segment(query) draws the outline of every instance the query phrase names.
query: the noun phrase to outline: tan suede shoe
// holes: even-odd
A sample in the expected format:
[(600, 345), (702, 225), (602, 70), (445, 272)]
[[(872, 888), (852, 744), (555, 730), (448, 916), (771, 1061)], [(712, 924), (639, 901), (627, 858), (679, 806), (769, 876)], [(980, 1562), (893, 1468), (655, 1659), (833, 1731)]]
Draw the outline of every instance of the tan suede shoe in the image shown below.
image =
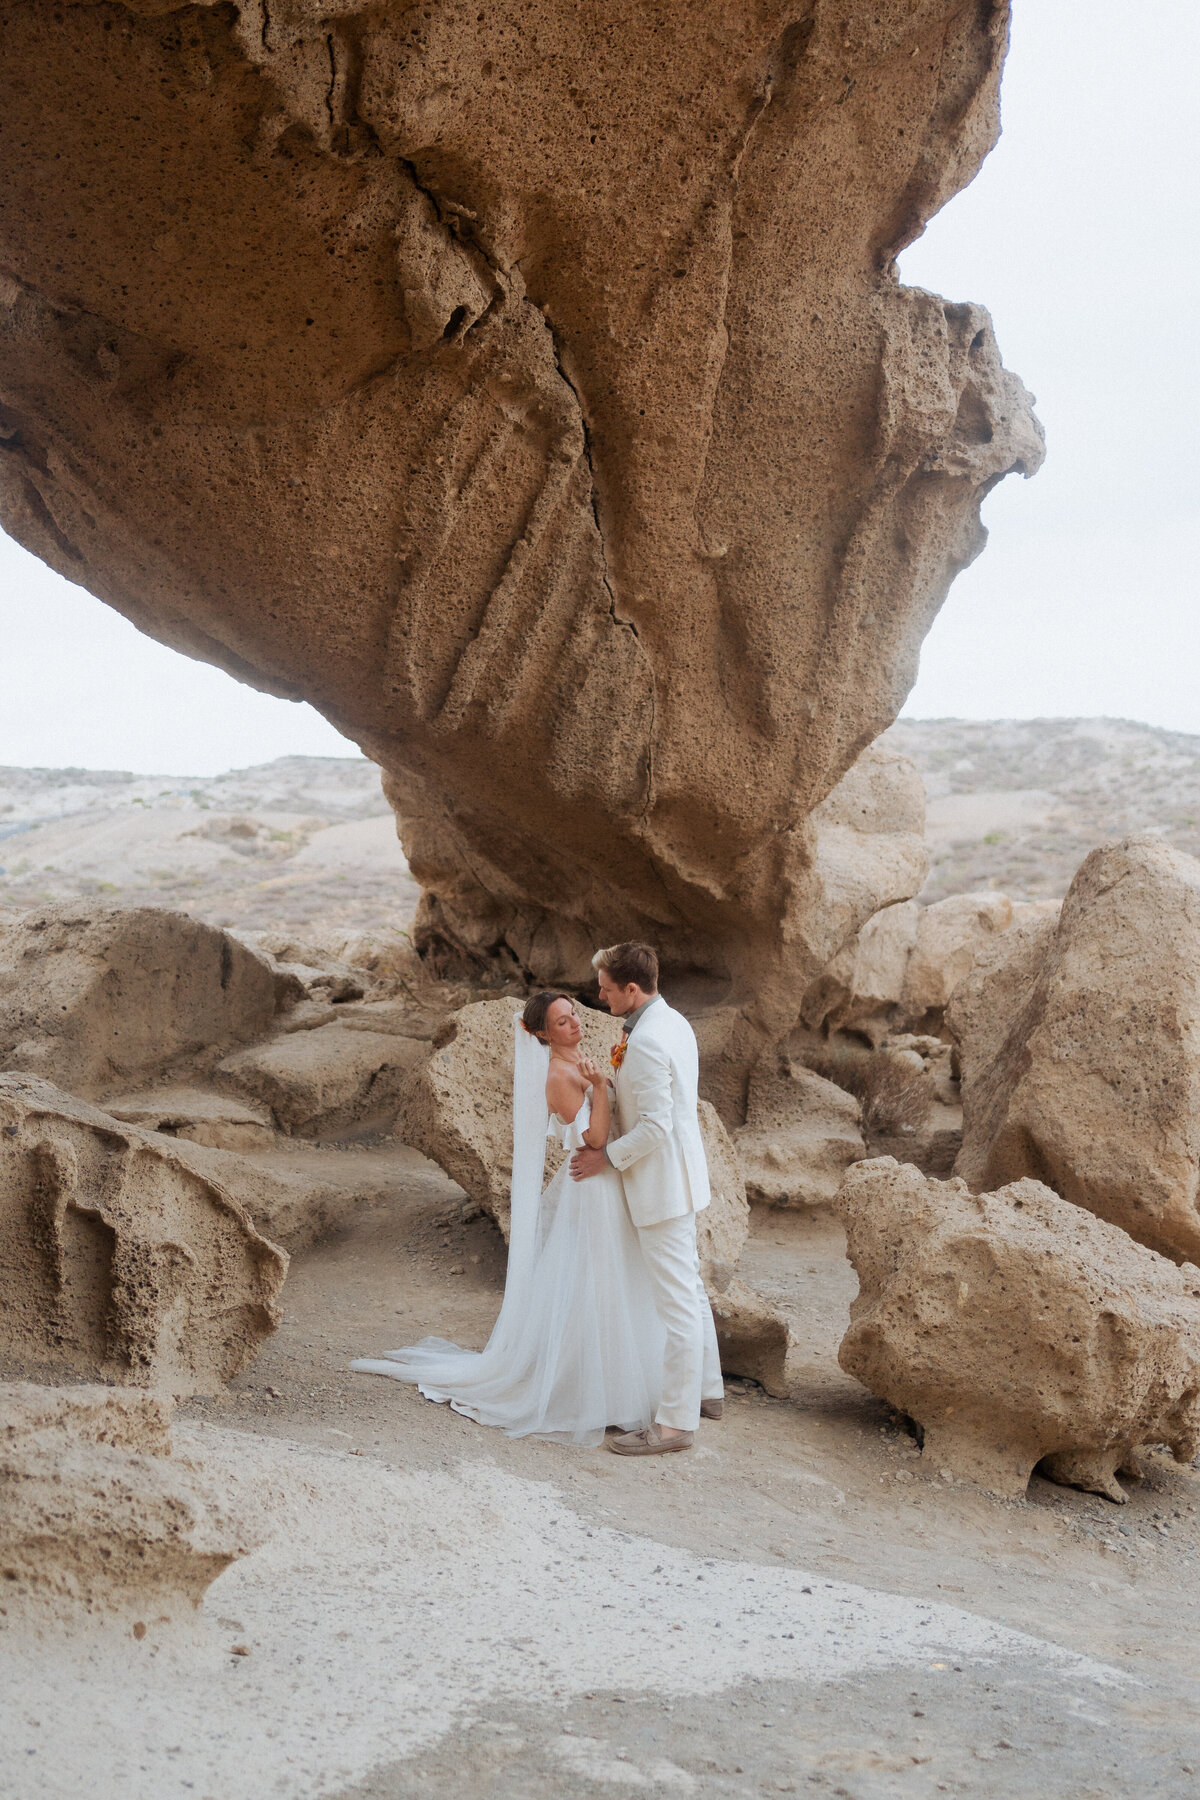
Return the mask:
[(702, 1419), (719, 1420), (723, 1417), (724, 1403), (723, 1398), (712, 1398), (702, 1400), (700, 1408), (700, 1415)]
[(684, 1450), (692, 1446), (694, 1435), (690, 1432), (669, 1440), (664, 1440), (656, 1425), (619, 1435), (608, 1440), (607, 1448), (617, 1454), (632, 1456), (646, 1456), (672, 1453)]

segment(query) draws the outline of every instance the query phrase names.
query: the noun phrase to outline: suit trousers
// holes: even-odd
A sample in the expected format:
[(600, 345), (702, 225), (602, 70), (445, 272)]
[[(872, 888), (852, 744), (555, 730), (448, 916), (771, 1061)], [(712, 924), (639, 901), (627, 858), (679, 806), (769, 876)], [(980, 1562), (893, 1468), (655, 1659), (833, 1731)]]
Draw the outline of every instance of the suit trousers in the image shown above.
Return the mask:
[(696, 1233), (696, 1215), (692, 1213), (638, 1229), (639, 1241), (652, 1284), (657, 1312), (666, 1332), (661, 1406), (656, 1413), (656, 1423), (693, 1432), (699, 1425), (701, 1400), (721, 1397), (723, 1386), (715, 1328), (711, 1308), (700, 1274)]

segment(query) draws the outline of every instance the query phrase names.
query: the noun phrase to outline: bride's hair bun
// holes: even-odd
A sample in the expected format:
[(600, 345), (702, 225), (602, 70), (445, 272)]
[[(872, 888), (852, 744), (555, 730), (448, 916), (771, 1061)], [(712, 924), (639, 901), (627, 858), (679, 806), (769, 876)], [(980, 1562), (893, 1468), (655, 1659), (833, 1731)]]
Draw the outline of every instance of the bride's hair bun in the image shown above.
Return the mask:
[(523, 1027), (530, 1035), (541, 1039), (545, 1029), (547, 1015), (551, 1005), (561, 998), (571, 1001), (571, 996), (557, 990), (543, 990), (534, 994), (527, 1002), (521, 1015)]

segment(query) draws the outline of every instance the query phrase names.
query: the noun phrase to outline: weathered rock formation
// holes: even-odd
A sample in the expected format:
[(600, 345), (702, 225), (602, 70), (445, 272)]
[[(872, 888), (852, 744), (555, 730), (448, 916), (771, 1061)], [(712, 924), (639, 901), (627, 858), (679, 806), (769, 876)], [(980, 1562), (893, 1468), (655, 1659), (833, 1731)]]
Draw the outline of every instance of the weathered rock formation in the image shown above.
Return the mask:
[(171, 1086), (140, 1094), (117, 1096), (106, 1100), (105, 1109), (113, 1118), (183, 1141), (234, 1152), (271, 1149), (276, 1144), (276, 1135), (268, 1109), (184, 1086)]
[(750, 1202), (778, 1207), (809, 1208), (832, 1203), (848, 1166), (866, 1155), (858, 1101), (842, 1088), (776, 1053), (763, 1058), (751, 1077), (746, 1125), (733, 1132), (734, 1145)]
[(985, 311), (898, 285), (894, 256), (975, 172), (993, 140), (1008, 9), (992, 0), (706, 0), (687, 8), (560, 0), (435, 5), (110, 0), (48, 10), (36, 0), (5, 0), (0, 207), (0, 516), (13, 535), (159, 638), (269, 691), (308, 698), (384, 765), (413, 871), (425, 887), (419, 941), (451, 957), (509, 960), (541, 980), (583, 977), (592, 945), (637, 932), (664, 944), (674, 965), (725, 983), (748, 1028), (728, 1053), (744, 1071), (757, 1045), (786, 1036), (806, 986), (871, 911), (914, 890), (884, 893), (834, 933), (810, 816), (903, 701), (922, 637), (955, 574), (982, 547), (979, 501), (1003, 474), (1037, 468), (1042, 441), (1022, 385), (1002, 369)]
[(1057, 915), (1057, 902), (1013, 902), (1001, 892), (955, 895), (923, 908), (910, 899), (877, 911), (834, 958), (805, 994), (800, 1015), (807, 1026), (827, 1032), (850, 1031), (865, 1037), (874, 1047), (898, 1033), (939, 1031), (950, 1000), (981, 958), (988, 957), (995, 938), (1015, 926)]
[(1190, 1462), (1200, 1450), (1200, 1267), (1175, 1265), (1029, 1179), (977, 1197), (959, 1180), (939, 1183), (887, 1157), (857, 1165), (846, 1177), (838, 1202), (860, 1288), (838, 1356), (843, 1368), (924, 1427), (923, 1460), (1006, 1494), (1023, 1495), (1036, 1464), (1051, 1478), (1124, 1500), (1116, 1476), (1139, 1445), (1166, 1444), (1179, 1462)]
[(22, 1070), (48, 1079), (84, 1098), (95, 1099), (199, 1057), (209, 1057), (263, 1035), (270, 1027), (276, 1008), (276, 982), (270, 963), (226, 933), (166, 909), (63, 906), (25, 913), (0, 929), (0, 1070)]
[(1133, 839), (1089, 855), (1072, 882), (1058, 923), (999, 941), (994, 959), (981, 967), (950, 1006), (949, 1022), (959, 1041), (963, 1073), (964, 1141), (956, 1171), (978, 1189), (1030, 1176), (1165, 1255), (1200, 1261), (1200, 862), (1153, 839)]
[(94, 1611), (133, 1610), (152, 1617), (200, 1603), (208, 1586), (227, 1566), (254, 1546), (254, 1532), (185, 1458), (171, 1458), (170, 1403), (161, 1396), (89, 1386), (55, 1389), (21, 1383), (0, 1384), (0, 1572), (6, 1607), (67, 1603)]
[(165, 1137), (127, 1125), (33, 1076), (0, 1075), (0, 1356), (24, 1372), (49, 1368), (179, 1395), (217, 1390), (245, 1365), (278, 1322), (276, 1303), (288, 1264), (285, 1254), (259, 1234), (242, 1205), (216, 1180), (195, 1170)]
[(281, 1130), (302, 1137), (335, 1136), (354, 1127), (390, 1129), (406, 1072), (429, 1051), (426, 1041), (388, 1031), (350, 1027), (336, 1017), (314, 1029), (294, 1031), (236, 1053), (219, 1063), (215, 1077), (222, 1086), (266, 1107)]

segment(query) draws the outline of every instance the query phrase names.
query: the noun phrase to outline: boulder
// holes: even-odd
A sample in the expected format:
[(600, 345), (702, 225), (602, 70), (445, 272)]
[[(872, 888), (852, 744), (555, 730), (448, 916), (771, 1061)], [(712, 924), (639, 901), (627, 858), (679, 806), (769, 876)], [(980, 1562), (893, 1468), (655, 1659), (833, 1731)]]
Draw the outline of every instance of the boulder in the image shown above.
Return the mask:
[(333, 1137), (376, 1129), (391, 1130), (401, 1089), (408, 1071), (429, 1052), (427, 1041), (365, 1026), (349, 1027), (336, 1018), (312, 1029), (293, 1031), (225, 1058), (215, 1070), (215, 1080), (224, 1088), (266, 1108), (280, 1130), (297, 1137)]
[(699, 1035), (702, 1048), (701, 1091), (716, 1104), (729, 1128), (745, 1122), (749, 1077), (754, 1066), (790, 1034), (818, 976), (880, 910), (909, 900), (921, 887), (929, 867), (924, 835), (924, 788), (914, 764), (893, 752), (872, 744), (859, 757), (804, 825), (805, 848), (789, 878), (793, 885), (796, 917), (785, 950), (790, 969), (788, 980), (763, 988), (749, 1012), (728, 1000), (710, 1010)]
[(416, 1151), (391, 1142), (373, 1147), (319, 1146), (303, 1140), (276, 1140), (273, 1149), (233, 1152), (186, 1140), (176, 1140), (176, 1153), (187, 1166), (218, 1185), (243, 1207), (260, 1233), (292, 1256), (347, 1225), (363, 1209), (390, 1202), (410, 1193), (414, 1176), (433, 1174)]
[(0, 93), (4, 123), (0, 517), (10, 534), (160, 639), (271, 693), (309, 700), (385, 767), (411, 870), (425, 891), (413, 936), (430, 958), (582, 982), (592, 946), (635, 934), (668, 945), (679, 966), (729, 980), (749, 1025), (766, 1030), (838, 950), (820, 916), (809, 818), (908, 694), (923, 636), (956, 573), (983, 548), (979, 505), (1003, 475), (1036, 470), (1043, 446), (1025, 389), (1005, 371), (984, 309), (900, 285), (895, 257), (978, 168), (995, 138), (1008, 6), (945, 0), (840, 0), (838, 7), (705, 0), (665, 12), (619, 0), (499, 0), (483, 9), (292, 0), (286, 5), (74, 5), (8, 0)]
[(887, 907), (874, 914), (805, 992), (801, 1013), (804, 1024), (829, 1034), (840, 1031), (857, 1033), (877, 1049), (889, 1037), (914, 1031), (924, 1034), (940, 1031), (946, 1005), (998, 934), (1007, 932), (1015, 921), (1057, 913), (1057, 903), (1020, 903), (1016, 905), (1004, 894), (992, 891), (953, 896), (923, 908), (911, 900)]
[(0, 1068), (37, 1074), (85, 1098), (95, 1099), (162, 1075), (174, 1065), (214, 1059), (224, 1051), (268, 1032), (275, 1012), (275, 978), (268, 962), (227, 933), (169, 909), (62, 906), (25, 913), (13, 924), (0, 928)]
[(834, 1199), (848, 1166), (866, 1155), (858, 1100), (836, 1084), (774, 1053), (766, 1057), (751, 1077), (746, 1125), (733, 1133), (733, 1142), (749, 1200), (755, 1204), (793, 1208), (828, 1206)]
[(259, 1234), (246, 1210), (218, 1181), (197, 1172), (167, 1138), (121, 1122), (33, 1076), (0, 1075), (0, 1352), (9, 1366), (27, 1372), (50, 1368), (84, 1377), (184, 1394), (215, 1392), (248, 1363), (279, 1321), (277, 1305), (288, 1257)]
[(1075, 875), (1057, 923), (1031, 927), (1004, 955), (982, 967), (950, 1007), (950, 1025), (959, 1040), (963, 1079), (964, 1144), (956, 1170), (978, 1189), (1030, 1176), (1166, 1256), (1200, 1259), (1200, 862), (1153, 839), (1134, 839), (1092, 852)]
[(884, 1158), (858, 1164), (847, 1176), (838, 1203), (860, 1287), (838, 1355), (841, 1367), (924, 1428), (923, 1461), (1005, 1494), (1021, 1496), (1036, 1465), (1050, 1478), (1124, 1500), (1116, 1476), (1140, 1445), (1165, 1444), (1182, 1464), (1200, 1452), (1200, 1268), (1175, 1265), (1031, 1179), (1014, 1182), (993, 1193), (973, 1195), (963, 1180), (932, 1181), (910, 1166)]
[(1014, 907), (1007, 895), (992, 890), (979, 893), (954, 895), (920, 910), (915, 940), (905, 970), (900, 1006), (908, 1029), (936, 1029), (954, 992), (971, 971), (978, 958), (996, 935), (1006, 932), (1014, 921)]
[(768, 1300), (736, 1278), (723, 1289), (709, 1292), (722, 1367), (725, 1374), (746, 1377), (758, 1382), (769, 1395), (786, 1399), (791, 1391), (789, 1358), (797, 1340), (783, 1313)]
[(909, 958), (917, 938), (921, 908), (911, 899), (881, 909), (845, 944), (820, 977), (806, 990), (801, 1010), (802, 1021), (811, 1028), (829, 1033), (841, 1030), (859, 1033), (876, 1048), (888, 1034), (903, 995)]
[(698, 1110), (712, 1196), (711, 1204), (697, 1217), (697, 1245), (702, 1275), (710, 1295), (726, 1289), (736, 1268), (749, 1232), (749, 1203), (738, 1156), (716, 1110), (708, 1101), (700, 1100)]
[(229, 1151), (272, 1149), (277, 1137), (267, 1108), (247, 1105), (235, 1099), (182, 1085), (110, 1098), (104, 1108), (114, 1118), (166, 1136)]
[(257, 1534), (190, 1461), (172, 1457), (169, 1429), (171, 1403), (161, 1396), (89, 1386), (54, 1389), (22, 1383), (0, 1383), (0, 1574), (8, 1613), (61, 1606), (93, 1612), (135, 1612), (159, 1621), (163, 1613), (198, 1607), (214, 1578), (257, 1543)]

